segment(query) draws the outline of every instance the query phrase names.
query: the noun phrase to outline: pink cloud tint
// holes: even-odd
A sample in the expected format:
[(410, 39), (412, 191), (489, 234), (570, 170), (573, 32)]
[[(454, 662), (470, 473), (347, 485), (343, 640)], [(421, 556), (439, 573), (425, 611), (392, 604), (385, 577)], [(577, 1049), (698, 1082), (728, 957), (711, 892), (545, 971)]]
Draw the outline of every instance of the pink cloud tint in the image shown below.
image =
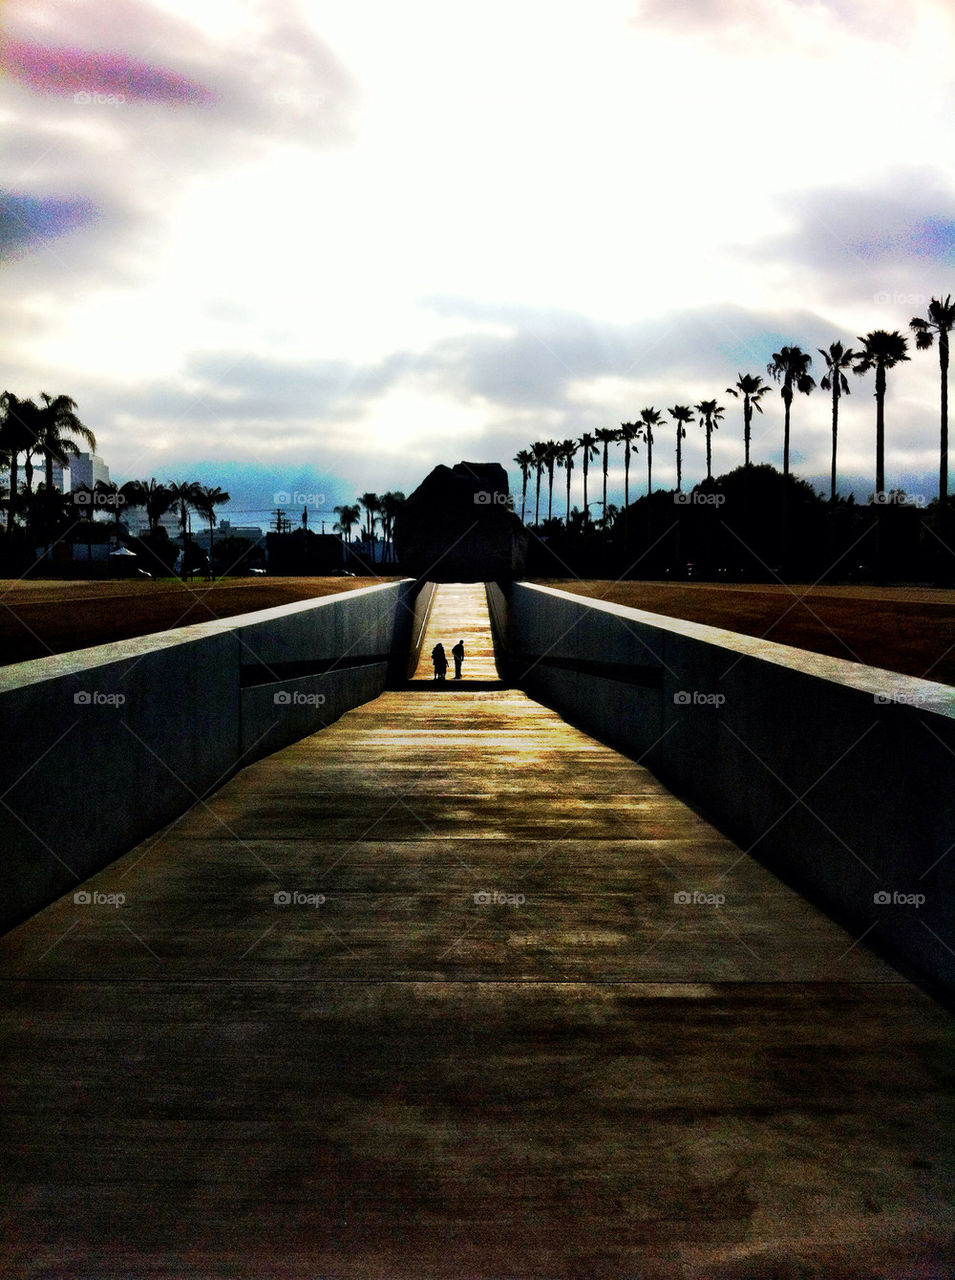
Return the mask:
[(0, 67), (35, 92), (71, 97), (80, 91), (124, 96), (125, 100), (206, 107), (216, 101), (214, 92), (201, 84), (163, 68), (151, 65), (118, 52), (93, 52), (65, 47), (51, 48), (5, 39), (0, 45)]

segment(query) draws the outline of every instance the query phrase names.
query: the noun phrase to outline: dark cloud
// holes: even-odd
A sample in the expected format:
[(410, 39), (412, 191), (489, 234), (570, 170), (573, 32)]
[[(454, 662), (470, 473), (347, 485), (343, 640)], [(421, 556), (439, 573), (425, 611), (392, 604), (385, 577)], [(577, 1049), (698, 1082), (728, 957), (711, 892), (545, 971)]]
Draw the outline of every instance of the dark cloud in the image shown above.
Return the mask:
[(818, 290), (824, 298), (853, 299), (902, 291), (910, 292), (918, 286), (936, 292), (955, 262), (955, 192), (943, 174), (927, 170), (895, 172), (878, 187), (867, 191), (846, 187), (826, 188), (792, 195), (787, 202), (795, 224), (790, 232), (739, 250), (741, 254), (761, 262), (777, 262), (816, 273)]

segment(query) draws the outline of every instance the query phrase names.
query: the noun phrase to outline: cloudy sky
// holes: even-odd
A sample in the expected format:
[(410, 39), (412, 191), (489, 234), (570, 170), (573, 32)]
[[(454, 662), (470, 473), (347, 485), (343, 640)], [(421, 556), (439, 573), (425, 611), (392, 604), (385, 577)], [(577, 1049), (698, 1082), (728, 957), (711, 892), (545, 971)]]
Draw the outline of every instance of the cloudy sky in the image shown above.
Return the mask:
[[(634, 418), (645, 404), (666, 407), (716, 395), (729, 407), (713, 448), (717, 472), (742, 463), (741, 406), (723, 394), (739, 372), (760, 372), (781, 343), (816, 349), (878, 328), (901, 329), (936, 296), (955, 291), (955, 87), (955, 13), (949, 0), (486, 0), (479, 6), (420, 0), (4, 0), (1, 98), (4, 152), (1, 207), (3, 385), (21, 395), (72, 394), (115, 478), (198, 479), (230, 490), (234, 520), (261, 519), (278, 491), (311, 496), (313, 517), (367, 490), (412, 489), (437, 462), (508, 460), (534, 440), (569, 437)], [(916, 353), (889, 377), (886, 482), (930, 494), (937, 467), (938, 355)], [(839, 433), (842, 488), (864, 498), (875, 486), (872, 378), (854, 381)], [(829, 399), (820, 391), (793, 406), (793, 467), (823, 487), (829, 452)], [(783, 405), (774, 390), (754, 428), (753, 461), (781, 459)], [(654, 451), (654, 482), (675, 483), (674, 442), (664, 432)], [(703, 432), (690, 427), (684, 482), (704, 474)], [(622, 487), (622, 465), (611, 473), (612, 499)]]

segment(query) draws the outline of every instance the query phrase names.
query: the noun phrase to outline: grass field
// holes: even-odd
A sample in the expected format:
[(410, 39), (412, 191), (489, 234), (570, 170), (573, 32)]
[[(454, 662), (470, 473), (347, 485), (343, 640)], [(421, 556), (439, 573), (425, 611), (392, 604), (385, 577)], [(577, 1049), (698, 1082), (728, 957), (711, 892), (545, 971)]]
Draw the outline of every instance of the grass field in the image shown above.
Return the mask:
[(160, 631), (365, 587), (393, 579), (378, 578), (294, 577), (224, 579), (213, 583), (168, 581), (89, 582), (41, 580), (0, 582), (0, 664), (8, 664)]
[[(955, 685), (955, 592), (916, 588), (746, 586), (694, 583), (578, 581), (540, 580), (558, 589), (761, 637), (821, 653)], [(383, 578), (229, 578), (214, 583), (166, 581), (94, 582), (37, 580), (0, 582), (0, 663), (7, 664), (308, 599), (394, 580)]]
[(821, 587), (770, 585), (731, 586), (722, 584), (540, 580), (541, 584), (577, 594), (726, 629), (955, 686), (955, 592), (925, 588)]

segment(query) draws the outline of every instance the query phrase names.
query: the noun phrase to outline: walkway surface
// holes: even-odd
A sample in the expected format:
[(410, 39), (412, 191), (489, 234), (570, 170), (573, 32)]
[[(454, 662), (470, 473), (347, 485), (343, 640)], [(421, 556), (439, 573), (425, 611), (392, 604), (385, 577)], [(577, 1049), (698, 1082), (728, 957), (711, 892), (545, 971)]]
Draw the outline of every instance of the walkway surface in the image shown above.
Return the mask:
[[(460, 689), (390, 692), (238, 775), (211, 800), (86, 883), (92, 902), (58, 901), (0, 941), (4, 1075), (2, 1275), (40, 1277), (383, 1277), (922, 1277), (955, 1274), (950, 1090), (954, 1065), (947, 1014), (668, 794), (643, 768), (584, 735), (518, 692)], [(435, 617), (446, 636), (480, 647), (442, 588)]]

